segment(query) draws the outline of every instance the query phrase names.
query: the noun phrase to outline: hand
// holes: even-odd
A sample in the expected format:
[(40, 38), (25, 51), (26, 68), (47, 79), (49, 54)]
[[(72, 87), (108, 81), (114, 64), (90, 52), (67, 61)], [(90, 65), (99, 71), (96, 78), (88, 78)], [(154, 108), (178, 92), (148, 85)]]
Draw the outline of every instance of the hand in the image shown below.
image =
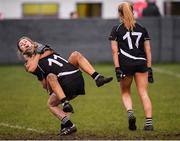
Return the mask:
[(50, 50), (52, 49), (48, 46), (43, 45), (39, 43), (37, 43), (38, 47), (35, 49), (35, 53), (38, 54), (43, 54), (46, 50)]
[(124, 74), (120, 68), (121, 67), (116, 67), (115, 69), (117, 81), (119, 82), (123, 79), (124, 79), (126, 75)]
[(153, 72), (151, 67), (149, 67), (148, 70), (148, 82), (150, 83), (154, 83)]
[(25, 57), (23, 58), (27, 57), (25, 58), (31, 58), (34, 54), (35, 53), (31, 50), (30, 49), (26, 50), (22, 55)]

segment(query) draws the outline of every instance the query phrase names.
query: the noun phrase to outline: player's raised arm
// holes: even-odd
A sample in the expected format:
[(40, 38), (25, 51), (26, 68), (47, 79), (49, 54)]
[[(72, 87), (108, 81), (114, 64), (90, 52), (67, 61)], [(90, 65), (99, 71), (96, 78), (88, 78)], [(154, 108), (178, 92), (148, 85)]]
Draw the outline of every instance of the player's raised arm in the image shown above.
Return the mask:
[(48, 50), (42, 53), (43, 54), (39, 53), (35, 53), (34, 55), (31, 55), (33, 56), (29, 58), (27, 62), (28, 69), (27, 70), (27, 71), (32, 73), (33, 72), (34, 72), (38, 65), (39, 59), (43, 58), (53, 53), (51, 52), (53, 51)]
[(35, 71), (38, 65), (38, 62), (40, 58), (40, 54), (35, 54), (37, 55), (34, 55), (30, 58), (28, 59), (25, 66), (26, 70), (27, 71), (31, 73)]

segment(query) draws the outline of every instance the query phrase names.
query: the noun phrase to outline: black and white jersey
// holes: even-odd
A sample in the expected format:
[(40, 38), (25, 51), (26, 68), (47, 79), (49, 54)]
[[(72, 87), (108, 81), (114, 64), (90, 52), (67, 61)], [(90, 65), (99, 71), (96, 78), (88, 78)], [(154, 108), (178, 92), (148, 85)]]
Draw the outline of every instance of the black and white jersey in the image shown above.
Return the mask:
[(114, 26), (109, 37), (109, 40), (113, 40), (118, 42), (118, 46), (119, 62), (121, 66), (121, 64), (126, 65), (126, 64), (131, 65), (136, 63), (137, 64), (142, 64), (146, 63), (146, 54), (144, 48), (144, 41), (146, 40), (150, 40), (149, 35), (146, 29), (140, 25), (136, 23), (134, 28), (133, 31), (128, 31), (125, 27), (123, 23), (117, 26)]
[(38, 80), (42, 75), (45, 79), (49, 73), (51, 73), (55, 74), (58, 78), (58, 80), (62, 86), (70, 82), (81, 75), (81, 70), (80, 72), (79, 68), (78, 68), (71, 64), (66, 60), (59, 55), (55, 53), (52, 54), (46, 57), (39, 60), (37, 70), (40, 70), (42, 74), (38, 71), (40, 73), (36, 73), (39, 77), (38, 78)]
[(34, 74), (36, 76), (39, 81), (41, 81), (45, 78), (43, 73), (39, 67), (37, 66), (36, 70), (33, 72), (31, 73)]

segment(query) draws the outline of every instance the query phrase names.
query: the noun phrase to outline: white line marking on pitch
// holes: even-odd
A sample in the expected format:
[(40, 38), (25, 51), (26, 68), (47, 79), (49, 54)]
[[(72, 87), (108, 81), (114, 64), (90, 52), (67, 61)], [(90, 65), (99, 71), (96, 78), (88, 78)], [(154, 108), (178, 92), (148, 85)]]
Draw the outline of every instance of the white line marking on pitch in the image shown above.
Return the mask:
[(176, 73), (171, 71), (158, 68), (154, 67), (156, 68), (153, 68), (155, 71), (156, 72), (169, 75), (172, 76), (179, 78), (180, 78), (180, 73)]
[(21, 129), (29, 131), (31, 131), (39, 133), (44, 133), (44, 131), (42, 131), (32, 128), (27, 128), (22, 126), (16, 125), (12, 125), (5, 123), (0, 123), (0, 126), (9, 127), (7, 128)]

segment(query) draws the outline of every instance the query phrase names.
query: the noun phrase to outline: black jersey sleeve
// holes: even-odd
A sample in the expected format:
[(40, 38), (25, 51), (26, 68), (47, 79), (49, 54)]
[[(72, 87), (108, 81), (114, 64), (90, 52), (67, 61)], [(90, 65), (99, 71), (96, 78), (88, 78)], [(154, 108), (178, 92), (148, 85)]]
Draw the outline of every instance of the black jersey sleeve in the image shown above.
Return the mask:
[(36, 69), (32, 74), (34, 74), (40, 82), (41, 81), (44, 79), (44, 76), (42, 72), (38, 66)]
[(117, 26), (114, 26), (112, 29), (111, 34), (110, 32), (109, 40), (112, 40), (117, 41), (117, 33), (116, 29), (117, 31)]
[(149, 40), (150, 40), (149, 34), (147, 30), (145, 29), (147, 28), (143, 28), (144, 30), (144, 41)]

